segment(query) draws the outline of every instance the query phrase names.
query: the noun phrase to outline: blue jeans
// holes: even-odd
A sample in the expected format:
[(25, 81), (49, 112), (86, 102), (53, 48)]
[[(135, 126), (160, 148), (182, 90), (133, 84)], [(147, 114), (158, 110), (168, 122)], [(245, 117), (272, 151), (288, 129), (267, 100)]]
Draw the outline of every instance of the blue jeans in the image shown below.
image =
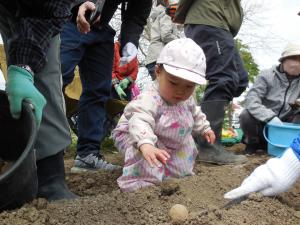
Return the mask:
[(70, 22), (64, 25), (61, 35), (61, 57), (63, 80), (63, 87), (71, 83), (74, 77), (74, 70), (77, 65), (79, 66), (79, 72), (82, 84), (82, 93), (79, 100), (78, 119), (78, 133), (77, 154), (82, 157), (91, 154), (99, 154), (101, 141), (104, 135), (103, 124), (106, 117), (105, 108), (104, 109), (105, 103), (110, 96), (114, 48), (114, 39), (115, 31), (108, 25), (104, 26), (100, 29), (94, 29), (86, 34), (81, 34), (74, 23)]

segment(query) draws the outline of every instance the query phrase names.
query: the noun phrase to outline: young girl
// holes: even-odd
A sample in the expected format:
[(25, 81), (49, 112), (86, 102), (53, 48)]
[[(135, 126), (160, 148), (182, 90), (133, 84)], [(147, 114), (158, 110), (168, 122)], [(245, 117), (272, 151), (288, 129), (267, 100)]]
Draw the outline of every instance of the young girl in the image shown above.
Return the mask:
[(206, 67), (204, 54), (201, 48), (189, 38), (184, 38), (171, 41), (162, 50), (157, 60), (156, 71), (157, 79), (147, 91), (143, 92), (134, 100), (127, 105), (119, 122), (112, 134), (117, 149), (125, 154), (125, 163), (122, 176), (117, 180), (120, 187), (123, 191), (133, 191), (139, 188), (159, 183), (164, 179), (171, 177), (183, 177), (189, 175), (193, 175), (193, 168), (197, 152), (192, 133), (199, 133), (203, 135), (209, 143), (214, 143), (215, 139), (214, 133), (211, 129), (206, 117), (196, 105), (192, 95), (194, 91), (196, 84), (202, 84), (206, 82), (204, 77)]

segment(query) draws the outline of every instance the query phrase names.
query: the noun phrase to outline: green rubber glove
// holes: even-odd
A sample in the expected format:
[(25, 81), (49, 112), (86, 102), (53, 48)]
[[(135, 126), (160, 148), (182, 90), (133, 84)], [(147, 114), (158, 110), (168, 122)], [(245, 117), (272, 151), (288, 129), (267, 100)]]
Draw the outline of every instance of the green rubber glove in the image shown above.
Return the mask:
[(128, 78), (123, 78), (125, 79), (121, 80), (119, 84), (122, 89), (124, 90), (128, 87), (131, 82)]
[(40, 124), (42, 116), (42, 110), (46, 103), (44, 96), (38, 91), (34, 85), (33, 77), (31, 73), (26, 70), (22, 68), (17, 66), (12, 65), (8, 67), (8, 77), (6, 85), (6, 91), (8, 95), (8, 99), (10, 104), (10, 110), (13, 118), (17, 119), (20, 117), (22, 109), (22, 101), (24, 100), (32, 104), (34, 108), (34, 111), (37, 123)]
[(126, 100), (127, 95), (126, 94), (120, 86), (121, 85), (115, 85), (114, 87), (117, 93), (121, 100)]

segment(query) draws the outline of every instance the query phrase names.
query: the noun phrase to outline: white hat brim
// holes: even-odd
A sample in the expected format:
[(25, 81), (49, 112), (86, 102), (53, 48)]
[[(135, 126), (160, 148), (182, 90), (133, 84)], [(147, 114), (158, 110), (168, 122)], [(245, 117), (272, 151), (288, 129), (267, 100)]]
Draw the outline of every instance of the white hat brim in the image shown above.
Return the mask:
[(282, 60), (288, 57), (295, 56), (296, 56), (300, 55), (300, 50), (295, 50), (293, 51), (289, 51), (289, 52), (284, 54), (279, 60), (280, 62), (284, 61)]
[(178, 68), (164, 64), (163, 65), (164, 69), (169, 73), (174, 76), (190, 81), (198, 84), (203, 85), (207, 83), (207, 81), (204, 76), (206, 75), (201, 75), (192, 71), (186, 69), (180, 68)]

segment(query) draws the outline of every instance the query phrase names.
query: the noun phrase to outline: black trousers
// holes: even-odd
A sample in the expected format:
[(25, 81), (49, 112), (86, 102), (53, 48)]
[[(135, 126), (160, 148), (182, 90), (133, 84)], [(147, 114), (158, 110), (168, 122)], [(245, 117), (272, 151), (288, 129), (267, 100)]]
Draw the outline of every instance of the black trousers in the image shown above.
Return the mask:
[(203, 50), (205, 54), (207, 63), (206, 78), (209, 81), (205, 91), (203, 101), (218, 100), (222, 100), (231, 101), (235, 97), (239, 97), (248, 85), (248, 74), (244, 68), (242, 60), (235, 46), (233, 37), (230, 32), (220, 28), (204, 25), (187, 25), (185, 28), (185, 33), (186, 37), (193, 39)]
[(244, 109), (241, 114), (239, 118), (240, 126), (243, 132), (243, 140), (244, 144), (259, 145), (263, 147), (267, 145), (266, 141), (263, 136), (263, 129), (266, 124), (266, 123), (260, 121), (255, 118), (250, 114), (248, 110)]

